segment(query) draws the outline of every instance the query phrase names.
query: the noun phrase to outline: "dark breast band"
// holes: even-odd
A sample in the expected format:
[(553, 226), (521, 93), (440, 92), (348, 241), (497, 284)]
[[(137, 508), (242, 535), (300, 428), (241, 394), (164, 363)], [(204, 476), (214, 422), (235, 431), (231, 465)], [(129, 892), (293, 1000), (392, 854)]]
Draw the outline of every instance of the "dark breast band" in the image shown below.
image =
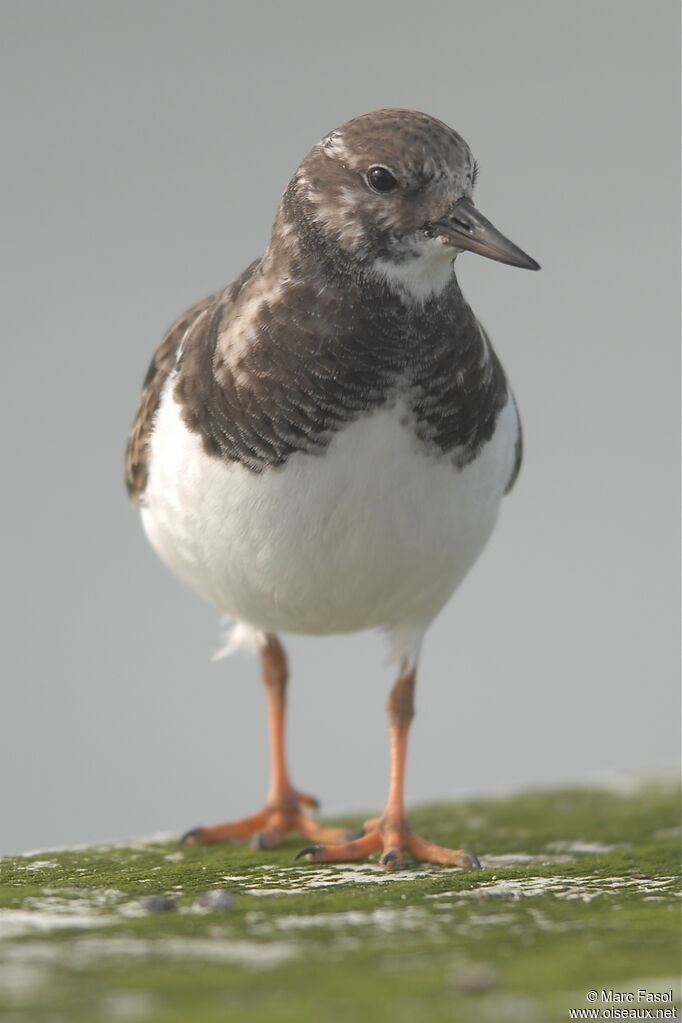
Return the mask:
[[(359, 416), (402, 398), (406, 411), (406, 419), (425, 448), (450, 457), (457, 468), (469, 464), (492, 435), (500, 412), (509, 398), (504, 370), (453, 279), (446, 295), (412, 308), (381, 287), (373, 294), (341, 295), (336, 288), (316, 288), (313, 276), (301, 276), (282, 291), (266, 287), (257, 261), (223, 292), (199, 303), (177, 320), (164, 339), (150, 366), (130, 437), (127, 461), (128, 490), (135, 500), (143, 495), (147, 474), (147, 443), (164, 383), (173, 369), (178, 371), (173, 393), (187, 427), (199, 436), (208, 455), (240, 463), (255, 474), (283, 465), (294, 451), (315, 454), (324, 451), (334, 434)], [(277, 296), (259, 303), (249, 343), (241, 346), (239, 356), (230, 348), (230, 325), (237, 321), (241, 305), (260, 290)]]

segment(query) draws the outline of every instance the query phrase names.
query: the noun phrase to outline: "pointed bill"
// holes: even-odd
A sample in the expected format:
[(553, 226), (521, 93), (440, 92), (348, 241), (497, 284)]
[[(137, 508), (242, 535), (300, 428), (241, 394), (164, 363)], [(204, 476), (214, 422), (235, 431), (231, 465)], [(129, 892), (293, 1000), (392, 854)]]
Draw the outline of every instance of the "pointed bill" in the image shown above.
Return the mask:
[(427, 232), (432, 235), (440, 237), (457, 249), (471, 251), (481, 255), (516, 267), (533, 270), (539, 270), (540, 266), (537, 262), (502, 234), (474, 205), (469, 199), (463, 197), (455, 203), (448, 215), (436, 222), (428, 225)]

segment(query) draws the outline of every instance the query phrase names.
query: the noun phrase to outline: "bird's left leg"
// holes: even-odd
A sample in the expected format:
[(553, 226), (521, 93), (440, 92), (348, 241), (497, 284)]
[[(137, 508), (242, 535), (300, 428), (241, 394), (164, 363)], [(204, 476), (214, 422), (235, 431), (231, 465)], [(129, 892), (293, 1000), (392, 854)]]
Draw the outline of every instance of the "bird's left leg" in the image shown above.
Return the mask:
[(374, 851), (381, 851), (380, 863), (387, 870), (398, 870), (403, 864), (403, 851), (407, 851), (417, 860), (439, 864), (471, 868), (480, 866), (476, 857), (464, 850), (452, 850), (426, 841), (412, 831), (407, 821), (404, 806), (404, 780), (409, 730), (414, 713), (414, 694), (416, 671), (414, 666), (405, 665), (391, 692), (388, 704), (391, 770), (388, 799), (382, 817), (365, 822), (365, 833), (361, 838), (342, 845), (315, 845), (302, 850), (297, 856), (304, 856), (311, 862), (349, 861), (362, 858)]
[(261, 652), (261, 675), (266, 688), (271, 761), (270, 785), (265, 806), (261, 811), (237, 821), (194, 829), (183, 836), (183, 841), (192, 844), (205, 844), (250, 838), (253, 849), (266, 849), (280, 844), (288, 832), (298, 829), (306, 838), (316, 841), (331, 842), (348, 840), (353, 834), (343, 829), (324, 828), (303, 811), (304, 807), (317, 808), (318, 804), (314, 797), (296, 790), (290, 780), (287, 765), (285, 737), (286, 693), (288, 678), (287, 662), (283, 646), (274, 634), (267, 636)]

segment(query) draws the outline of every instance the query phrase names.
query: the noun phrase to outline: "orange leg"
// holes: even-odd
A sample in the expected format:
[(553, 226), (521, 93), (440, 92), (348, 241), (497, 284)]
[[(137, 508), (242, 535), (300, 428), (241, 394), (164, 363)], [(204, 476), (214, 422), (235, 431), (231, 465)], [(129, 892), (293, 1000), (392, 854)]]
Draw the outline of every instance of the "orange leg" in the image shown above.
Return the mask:
[(453, 850), (429, 843), (413, 832), (407, 822), (404, 805), (404, 780), (409, 730), (414, 713), (415, 668), (404, 668), (393, 688), (388, 702), (391, 767), (389, 795), (382, 817), (365, 822), (363, 838), (344, 844), (336, 845), (315, 845), (302, 850), (297, 857), (305, 856), (309, 862), (346, 861), (360, 859), (374, 851), (381, 850), (380, 864), (388, 870), (400, 869), (403, 864), (403, 853), (406, 849), (415, 859), (426, 862), (470, 868), (481, 867), (477, 858), (465, 850)]
[(266, 687), (271, 758), (271, 779), (266, 805), (260, 812), (233, 822), (193, 829), (184, 835), (182, 841), (191, 844), (204, 844), (251, 838), (251, 848), (264, 849), (279, 845), (289, 831), (298, 830), (308, 838), (320, 842), (342, 842), (353, 838), (354, 834), (343, 829), (323, 828), (302, 811), (302, 807), (317, 808), (318, 804), (315, 798), (294, 788), (290, 780), (286, 763), (285, 732), (286, 691), (288, 676), (286, 658), (283, 647), (275, 635), (269, 635), (261, 653), (262, 677)]

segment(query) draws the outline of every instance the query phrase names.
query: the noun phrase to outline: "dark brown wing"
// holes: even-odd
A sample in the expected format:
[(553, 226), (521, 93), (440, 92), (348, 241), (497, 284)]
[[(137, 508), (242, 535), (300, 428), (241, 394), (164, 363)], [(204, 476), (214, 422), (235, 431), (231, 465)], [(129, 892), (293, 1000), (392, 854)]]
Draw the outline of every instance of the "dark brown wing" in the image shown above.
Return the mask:
[(163, 387), (176, 362), (178, 350), (185, 334), (197, 320), (220, 296), (216, 294), (197, 303), (178, 318), (169, 329), (155, 353), (144, 380), (142, 390), (129, 436), (126, 453), (126, 484), (130, 498), (135, 502), (139, 501), (144, 492), (147, 480), (147, 447), (155, 413), (157, 409)]

